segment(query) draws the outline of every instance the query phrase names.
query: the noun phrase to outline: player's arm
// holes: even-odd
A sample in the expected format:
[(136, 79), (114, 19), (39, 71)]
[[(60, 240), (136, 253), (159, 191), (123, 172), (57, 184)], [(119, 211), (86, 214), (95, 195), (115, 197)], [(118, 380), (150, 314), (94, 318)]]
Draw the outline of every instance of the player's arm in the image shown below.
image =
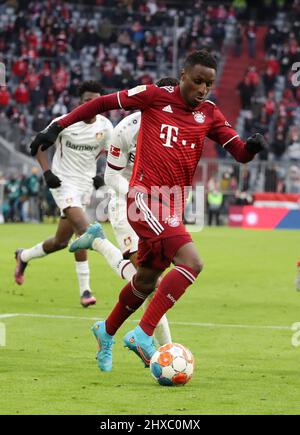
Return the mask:
[[(39, 147), (36, 157), (38, 162), (43, 172), (43, 175), (46, 183), (49, 188), (55, 188), (60, 187), (61, 183), (61, 180), (51, 171), (48, 160), (48, 156), (46, 151), (42, 151)], [(60, 117), (54, 119), (50, 125), (46, 127), (46, 129), (50, 127), (53, 123), (58, 121), (58, 120), (62, 118)]]
[(108, 152), (106, 169), (105, 170), (104, 180), (106, 185), (113, 188), (116, 192), (122, 195), (126, 195), (129, 188), (129, 184), (125, 177), (122, 176), (122, 171), (127, 165), (129, 156), (124, 143), (120, 137), (118, 141), (116, 138), (118, 135), (118, 126), (116, 126), (112, 141), (113, 145), (111, 145)]
[(59, 133), (65, 128), (77, 122), (92, 118), (98, 114), (111, 110), (118, 109), (130, 110), (137, 109), (143, 110), (150, 104), (153, 99), (158, 88), (154, 85), (141, 85), (129, 90), (122, 91), (108, 95), (98, 97), (76, 108), (67, 115), (57, 121), (52, 123), (48, 128), (38, 134), (30, 145), (32, 156), (36, 155), (38, 148), (42, 145), (42, 151), (53, 145)]
[(257, 133), (252, 136), (245, 141), (240, 138), (238, 134), (226, 120), (224, 116), (219, 109), (215, 106), (213, 122), (209, 132), (207, 136), (219, 144), (229, 152), (234, 157), (237, 162), (246, 163), (253, 159), (257, 153), (267, 149), (267, 144), (264, 138), (261, 134)]
[(36, 157), (43, 172), (43, 175), (46, 183), (49, 188), (56, 188), (60, 187), (61, 183), (61, 181), (50, 169), (46, 151), (41, 151), (43, 150), (39, 149)]

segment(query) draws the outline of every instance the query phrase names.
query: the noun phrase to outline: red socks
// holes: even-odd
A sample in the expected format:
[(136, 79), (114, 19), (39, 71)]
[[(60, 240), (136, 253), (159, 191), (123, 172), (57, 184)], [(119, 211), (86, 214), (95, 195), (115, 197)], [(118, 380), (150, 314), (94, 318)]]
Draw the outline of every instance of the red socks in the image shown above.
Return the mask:
[(193, 269), (185, 265), (176, 265), (173, 269), (164, 276), (153, 298), (143, 316), (140, 322), (140, 326), (147, 335), (153, 335), (154, 330), (162, 316), (166, 313), (183, 294), (188, 286), (189, 286), (195, 281), (197, 274)]
[(106, 320), (105, 324), (106, 328), (106, 332), (111, 335), (115, 335), (116, 332), (126, 319), (135, 311), (140, 307), (148, 295), (141, 292), (136, 289), (132, 283), (134, 277), (131, 282), (127, 283), (121, 292), (119, 296), (119, 300)]
[[(174, 304), (183, 294), (188, 286), (189, 286), (195, 281), (197, 274), (193, 269), (185, 265), (176, 265), (167, 275), (163, 277), (155, 294), (140, 322), (140, 326), (147, 335), (152, 336), (155, 328), (161, 318)], [(106, 320), (106, 332), (111, 335), (115, 335), (116, 332), (126, 319), (135, 311), (140, 307), (148, 295), (137, 290), (132, 282), (127, 283), (121, 291), (118, 302)]]

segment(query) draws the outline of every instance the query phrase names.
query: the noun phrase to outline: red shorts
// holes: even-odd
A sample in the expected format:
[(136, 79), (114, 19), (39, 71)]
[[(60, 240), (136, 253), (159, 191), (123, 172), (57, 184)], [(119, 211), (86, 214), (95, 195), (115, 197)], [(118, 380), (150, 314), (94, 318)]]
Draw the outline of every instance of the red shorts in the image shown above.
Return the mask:
[(169, 267), (179, 248), (188, 243), (192, 242), (192, 238), (186, 229), (181, 219), (175, 214), (169, 214), (169, 208), (166, 208), (160, 201), (151, 200), (151, 207), (149, 207), (148, 198), (147, 194), (133, 188), (127, 198), (127, 217), (130, 224), (139, 237), (138, 252), (138, 256), (137, 261), (139, 266), (160, 270), (164, 270)]

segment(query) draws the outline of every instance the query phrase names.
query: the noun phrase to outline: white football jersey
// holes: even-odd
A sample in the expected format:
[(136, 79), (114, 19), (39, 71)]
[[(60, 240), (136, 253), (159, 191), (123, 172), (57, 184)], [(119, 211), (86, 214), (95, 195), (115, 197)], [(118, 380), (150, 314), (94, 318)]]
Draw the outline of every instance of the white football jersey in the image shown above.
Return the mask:
[[(64, 129), (59, 135), (55, 143), (56, 149), (52, 163), (52, 172), (62, 180), (70, 184), (74, 184), (79, 187), (91, 187), (93, 182), (92, 179), (96, 174), (97, 166), (97, 159), (102, 150), (108, 150), (112, 140), (113, 129), (113, 125), (108, 119), (101, 115), (97, 115), (94, 123), (90, 124), (80, 121)], [(53, 122), (65, 116), (64, 115), (52, 121)]]
[(136, 112), (122, 119), (115, 128), (113, 133), (112, 144), (110, 147), (107, 158), (107, 162), (110, 167), (118, 169), (125, 168), (119, 173), (129, 181), (131, 177), (134, 163), (137, 141), (141, 120), (141, 112)]

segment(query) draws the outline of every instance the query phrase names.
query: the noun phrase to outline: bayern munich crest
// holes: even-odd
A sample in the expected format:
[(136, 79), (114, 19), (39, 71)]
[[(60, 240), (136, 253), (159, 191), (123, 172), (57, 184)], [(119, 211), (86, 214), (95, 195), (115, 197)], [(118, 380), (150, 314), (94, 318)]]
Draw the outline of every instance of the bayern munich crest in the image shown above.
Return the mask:
[(180, 225), (180, 221), (178, 216), (176, 215), (172, 215), (165, 219), (165, 223), (169, 225), (171, 227), (178, 227)]
[(197, 123), (204, 123), (205, 121), (205, 115), (201, 112), (193, 112), (194, 118)]

